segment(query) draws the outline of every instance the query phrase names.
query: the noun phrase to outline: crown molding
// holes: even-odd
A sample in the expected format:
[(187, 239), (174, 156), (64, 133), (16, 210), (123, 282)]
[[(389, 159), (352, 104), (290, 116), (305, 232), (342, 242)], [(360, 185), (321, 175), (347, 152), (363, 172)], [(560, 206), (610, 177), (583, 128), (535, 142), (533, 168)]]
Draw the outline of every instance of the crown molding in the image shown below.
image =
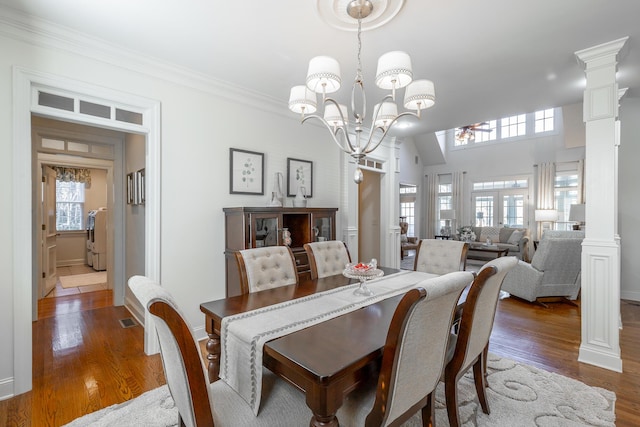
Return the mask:
[(214, 96), (223, 98), (231, 102), (241, 104), (291, 118), (284, 99), (279, 99), (185, 68), (115, 44), (74, 31), (66, 27), (29, 15), (0, 4), (0, 35), (12, 39), (39, 47), (64, 51), (131, 71), (163, 80), (178, 85), (205, 92)]

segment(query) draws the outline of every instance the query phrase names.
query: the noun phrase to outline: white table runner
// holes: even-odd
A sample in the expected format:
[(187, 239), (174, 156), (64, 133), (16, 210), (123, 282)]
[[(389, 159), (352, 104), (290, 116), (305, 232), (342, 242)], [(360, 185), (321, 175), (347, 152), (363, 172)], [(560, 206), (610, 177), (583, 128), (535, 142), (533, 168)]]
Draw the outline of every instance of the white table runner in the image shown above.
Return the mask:
[(359, 283), (330, 290), (240, 314), (223, 318), (221, 326), (221, 360), (219, 376), (244, 398), (257, 416), (261, 398), (263, 347), (265, 342), (344, 314), (405, 292), (412, 288), (419, 286), (421, 282), (438, 276), (433, 274), (411, 271), (403, 271), (367, 282), (368, 287), (375, 293), (370, 297), (357, 296), (352, 293)]

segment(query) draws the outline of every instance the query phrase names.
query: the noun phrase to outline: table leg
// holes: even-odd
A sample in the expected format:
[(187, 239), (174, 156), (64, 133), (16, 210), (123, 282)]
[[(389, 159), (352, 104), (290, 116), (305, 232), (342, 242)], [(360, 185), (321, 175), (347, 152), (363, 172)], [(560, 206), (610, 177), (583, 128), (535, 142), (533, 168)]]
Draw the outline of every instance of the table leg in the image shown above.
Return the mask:
[(206, 344), (207, 355), (208, 365), (208, 373), (210, 383), (217, 381), (219, 379), (220, 357), (221, 352), (220, 339), (219, 335), (212, 333), (207, 335), (210, 337)]

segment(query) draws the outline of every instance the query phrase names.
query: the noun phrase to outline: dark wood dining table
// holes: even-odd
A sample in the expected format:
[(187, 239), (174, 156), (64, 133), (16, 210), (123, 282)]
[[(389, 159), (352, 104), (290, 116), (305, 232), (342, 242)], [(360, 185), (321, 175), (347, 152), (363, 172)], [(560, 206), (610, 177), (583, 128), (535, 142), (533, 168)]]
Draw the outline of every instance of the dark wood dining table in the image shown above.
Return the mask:
[[(399, 295), (267, 342), (263, 350), (263, 365), (277, 375), (293, 384), (305, 393), (307, 403), (313, 414), (310, 426), (339, 426), (336, 414), (346, 395), (377, 372), (391, 319), (402, 295)], [(206, 346), (210, 381), (218, 380), (220, 356), (220, 336), (221, 324), (224, 317), (291, 300), (357, 282), (340, 275), (313, 280), (304, 280), (298, 284), (202, 303), (200, 308), (206, 317), (206, 328), (209, 338)], [(397, 269), (382, 268), (387, 275), (397, 272)]]

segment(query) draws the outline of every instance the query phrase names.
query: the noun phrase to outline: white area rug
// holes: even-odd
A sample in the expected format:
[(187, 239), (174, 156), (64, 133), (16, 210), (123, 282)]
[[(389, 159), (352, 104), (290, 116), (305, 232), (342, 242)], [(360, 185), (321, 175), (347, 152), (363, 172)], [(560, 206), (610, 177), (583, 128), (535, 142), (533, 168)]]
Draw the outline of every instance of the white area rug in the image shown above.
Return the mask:
[(101, 284), (106, 284), (107, 280), (107, 272), (105, 271), (91, 273), (81, 274), (65, 276), (60, 276), (59, 279), (62, 286), (64, 288), (80, 287), (83, 286)]
[[(601, 388), (592, 387), (575, 380), (489, 354), (488, 371), (488, 398), (491, 414), (487, 415), (483, 413), (476, 396), (472, 378), (468, 373), (458, 384), (458, 393), (461, 421), (464, 427), (478, 426), (503, 427), (525, 426), (540, 427), (560, 426), (564, 427), (581, 426), (615, 426), (615, 393)], [(162, 386), (125, 403), (112, 406), (80, 418), (67, 425), (67, 427), (93, 427), (114, 426), (123, 427), (154, 426), (173, 427), (177, 425), (178, 415), (166, 386)], [(440, 427), (449, 426), (444, 399), (444, 387), (441, 382), (437, 389), (436, 404), (436, 424)], [(422, 425), (418, 414), (403, 425), (403, 427), (418, 427)]]

